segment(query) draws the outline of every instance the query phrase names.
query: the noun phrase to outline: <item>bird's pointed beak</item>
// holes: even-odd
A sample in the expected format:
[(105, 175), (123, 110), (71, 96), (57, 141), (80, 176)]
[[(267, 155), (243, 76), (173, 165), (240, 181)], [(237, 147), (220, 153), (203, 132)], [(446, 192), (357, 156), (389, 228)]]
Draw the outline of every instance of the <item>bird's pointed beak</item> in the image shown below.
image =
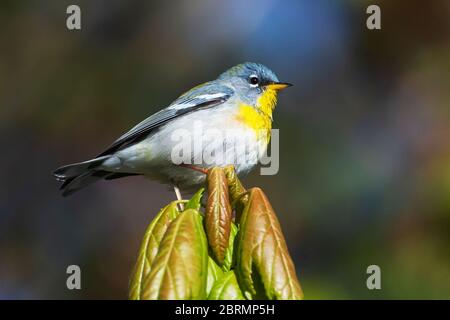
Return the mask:
[(282, 90), (291, 86), (292, 86), (292, 84), (283, 82), (272, 82), (274, 83), (270, 83), (264, 86), (265, 88), (275, 90)]

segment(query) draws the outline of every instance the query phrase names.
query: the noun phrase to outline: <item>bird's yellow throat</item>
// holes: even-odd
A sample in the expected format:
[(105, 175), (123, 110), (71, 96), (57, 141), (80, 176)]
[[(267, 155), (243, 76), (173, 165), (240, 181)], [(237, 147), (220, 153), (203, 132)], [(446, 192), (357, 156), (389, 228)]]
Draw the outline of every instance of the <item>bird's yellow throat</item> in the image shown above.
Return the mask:
[(270, 132), (272, 125), (272, 113), (277, 101), (277, 91), (272, 89), (266, 89), (263, 93), (258, 99), (256, 108), (250, 105), (244, 104), (245, 103), (240, 104), (239, 109), (238, 119), (246, 125), (253, 129), (253, 130), (258, 131), (262, 134), (267, 141), (266, 142), (268, 143), (270, 139)]

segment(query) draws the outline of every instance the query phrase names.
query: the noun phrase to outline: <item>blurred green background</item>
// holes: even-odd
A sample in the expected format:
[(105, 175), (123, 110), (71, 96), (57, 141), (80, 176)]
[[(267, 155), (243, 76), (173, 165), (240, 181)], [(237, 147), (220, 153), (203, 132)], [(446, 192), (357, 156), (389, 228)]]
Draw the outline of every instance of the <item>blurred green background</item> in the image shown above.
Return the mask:
[[(165, 186), (137, 177), (99, 183), (68, 198), (61, 198), (51, 172), (60, 165), (93, 157), (134, 124), (168, 104), (182, 92), (197, 84), (214, 78), (230, 66), (246, 61), (262, 62), (274, 70), (282, 81), (292, 82), (296, 86), (282, 93), (274, 118), (274, 127), (280, 129), (281, 155), (279, 175), (259, 177), (258, 170), (243, 180), (246, 186), (261, 186), (267, 192), (278, 215), (307, 298), (357, 299), (450, 298), (450, 1), (334, 1), (330, 0), (172, 1), (36, 1), (1, 1), (0, 7), (0, 140), (2, 148), (0, 164), (0, 299), (20, 298), (126, 298), (128, 279), (146, 226), (161, 207), (175, 196)], [(365, 26), (368, 4), (380, 4), (382, 12), (382, 31), (369, 31)], [(79, 4), (82, 11), (82, 31), (66, 30), (66, 9), (69, 4)], [(80, 265), (82, 272), (82, 290), (69, 291), (66, 287), (66, 267), (71, 264)], [(366, 288), (366, 267), (372, 264), (380, 265), (382, 274), (382, 289), (370, 291)]]

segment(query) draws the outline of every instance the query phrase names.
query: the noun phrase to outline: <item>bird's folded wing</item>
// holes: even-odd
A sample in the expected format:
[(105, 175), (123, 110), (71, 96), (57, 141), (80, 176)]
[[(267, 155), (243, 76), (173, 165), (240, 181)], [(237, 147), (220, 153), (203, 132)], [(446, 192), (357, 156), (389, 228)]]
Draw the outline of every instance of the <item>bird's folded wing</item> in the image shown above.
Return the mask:
[(233, 90), (229, 87), (217, 84), (213, 82), (208, 82), (198, 86), (185, 93), (166, 108), (152, 115), (138, 124), (129, 131), (120, 137), (108, 148), (98, 156), (102, 156), (110, 154), (124, 147), (140, 140), (144, 138), (153, 130), (173, 119), (196, 110), (214, 107), (223, 103), (229, 99), (233, 93)]

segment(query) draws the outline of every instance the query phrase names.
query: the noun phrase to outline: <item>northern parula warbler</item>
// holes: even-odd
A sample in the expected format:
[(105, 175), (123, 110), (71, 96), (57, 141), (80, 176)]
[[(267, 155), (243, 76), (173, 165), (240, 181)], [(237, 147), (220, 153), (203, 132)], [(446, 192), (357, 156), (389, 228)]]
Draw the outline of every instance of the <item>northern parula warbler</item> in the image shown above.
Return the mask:
[[(141, 122), (117, 139), (113, 144), (94, 159), (61, 167), (54, 171), (54, 176), (62, 182), (61, 189), (64, 196), (69, 195), (88, 185), (101, 179), (109, 180), (132, 175), (143, 175), (183, 189), (197, 186), (205, 182), (205, 174), (192, 168), (201, 168), (206, 169), (213, 166), (234, 165), (238, 176), (247, 173), (256, 165), (256, 161), (266, 149), (270, 139), (270, 131), (272, 127), (272, 113), (276, 104), (278, 91), (290, 86), (289, 83), (280, 82), (275, 74), (268, 68), (261, 64), (247, 62), (233, 67), (224, 72), (215, 80), (201, 84), (183, 94), (170, 105)], [(231, 145), (228, 132), (233, 130), (250, 138), (245, 148)], [(177, 163), (173, 162), (174, 148), (181, 148), (183, 152), (192, 152), (188, 157), (192, 162), (192, 167), (187, 163)], [(209, 163), (201, 158), (207, 147), (210, 154), (215, 155)], [(211, 142), (204, 144), (196, 151), (195, 144), (200, 140)], [(243, 152), (249, 161), (238, 161)], [(174, 132), (181, 134), (180, 140), (174, 139)], [(235, 157), (228, 157), (231, 152), (238, 153)]]

